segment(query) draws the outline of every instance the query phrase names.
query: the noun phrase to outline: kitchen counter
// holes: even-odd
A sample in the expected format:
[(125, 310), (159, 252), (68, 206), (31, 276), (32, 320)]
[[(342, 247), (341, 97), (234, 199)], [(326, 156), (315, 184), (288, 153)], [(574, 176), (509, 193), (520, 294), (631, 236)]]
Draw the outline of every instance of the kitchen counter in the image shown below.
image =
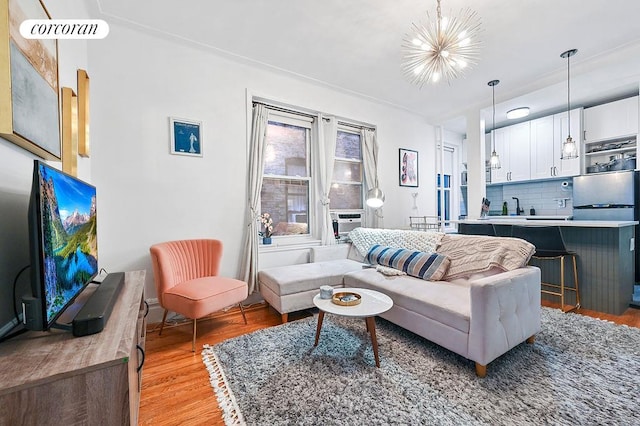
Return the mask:
[[(459, 223), (476, 224), (489, 223), (493, 224), (497, 236), (510, 237), (512, 226), (559, 226), (567, 249), (577, 254), (578, 273), (581, 304), (583, 308), (616, 315), (621, 315), (629, 306), (633, 298), (635, 278), (635, 259), (634, 242), (636, 221), (559, 220), (543, 220), (537, 219), (529, 220), (525, 217), (506, 217), (492, 216), (485, 219), (455, 221)], [(559, 282), (561, 270), (558, 262), (552, 265), (549, 261), (542, 262), (532, 259), (530, 264), (541, 267), (543, 282)], [(565, 267), (565, 283), (573, 283), (572, 267)], [(575, 304), (574, 292), (567, 292), (566, 304)], [(542, 294), (543, 298), (557, 303), (559, 298)]]
[(573, 216), (569, 215), (490, 215), (485, 218), (481, 219), (482, 220), (494, 219), (509, 220), (520, 220), (524, 219), (531, 220), (571, 220)]
[(620, 228), (638, 225), (639, 221), (611, 221), (589, 220), (568, 220), (546, 219), (536, 216), (506, 216), (504, 217), (497, 216), (480, 219), (472, 219), (452, 221), (454, 223), (467, 223), (471, 224), (478, 223), (489, 223), (497, 225), (509, 225), (530, 226), (549, 226), (572, 227), (595, 228)]

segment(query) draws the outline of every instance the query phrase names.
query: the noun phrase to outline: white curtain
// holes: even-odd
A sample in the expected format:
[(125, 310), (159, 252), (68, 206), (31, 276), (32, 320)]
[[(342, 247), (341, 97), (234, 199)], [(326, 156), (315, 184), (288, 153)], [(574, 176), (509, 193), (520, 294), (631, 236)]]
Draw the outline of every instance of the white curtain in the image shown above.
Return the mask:
[[(363, 149), (363, 162), (365, 178), (365, 194), (372, 188), (379, 187), (377, 171), (378, 165), (378, 147), (376, 131), (368, 128), (363, 128), (361, 131), (361, 137)], [(366, 215), (364, 226), (375, 228), (379, 226), (380, 218), (382, 217), (380, 208)]]
[(257, 290), (258, 248), (258, 236), (259, 228), (258, 219), (260, 214), (259, 209), (260, 194), (262, 185), (264, 166), (263, 162), (266, 143), (266, 136), (268, 120), (268, 112), (265, 106), (261, 104), (255, 104), (253, 107), (253, 115), (251, 132), (248, 181), (248, 206), (247, 223), (244, 248), (244, 254), (242, 261), (241, 277), (248, 285), (250, 294)]
[(321, 220), (321, 235), (322, 245), (330, 245), (336, 243), (332, 223), (332, 219), (330, 213), (330, 201), (329, 196), (330, 192), (335, 159), (335, 154), (337, 135), (337, 120), (333, 117), (323, 117), (321, 114), (319, 118), (320, 125), (318, 126), (320, 143), (318, 144), (319, 148), (319, 185), (321, 194), (319, 212)]

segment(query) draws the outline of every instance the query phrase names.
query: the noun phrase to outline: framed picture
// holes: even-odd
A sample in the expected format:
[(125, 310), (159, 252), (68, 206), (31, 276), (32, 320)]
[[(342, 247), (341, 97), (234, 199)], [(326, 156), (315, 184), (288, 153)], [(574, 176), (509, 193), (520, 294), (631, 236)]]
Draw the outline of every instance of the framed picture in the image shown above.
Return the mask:
[(90, 157), (90, 117), (89, 100), (90, 80), (86, 70), (78, 69), (77, 72), (77, 110), (78, 132), (78, 154), (82, 157)]
[(42, 2), (38, 0), (0, 0), (0, 40), (9, 41), (0, 44), (0, 136), (45, 159), (54, 160), (61, 160), (61, 148), (59, 114), (58, 57), (56, 39), (25, 39), (20, 35), (19, 26), (25, 19), (51, 19)]
[(182, 119), (170, 117), (170, 150), (171, 154), (181, 155), (202, 157), (202, 123), (198, 121)]
[(63, 86), (61, 90), (62, 102), (62, 170), (77, 178), (78, 136), (78, 121), (77, 119), (78, 99), (73, 89)]
[(418, 152), (416, 151), (399, 148), (399, 185), (409, 187), (418, 187)]

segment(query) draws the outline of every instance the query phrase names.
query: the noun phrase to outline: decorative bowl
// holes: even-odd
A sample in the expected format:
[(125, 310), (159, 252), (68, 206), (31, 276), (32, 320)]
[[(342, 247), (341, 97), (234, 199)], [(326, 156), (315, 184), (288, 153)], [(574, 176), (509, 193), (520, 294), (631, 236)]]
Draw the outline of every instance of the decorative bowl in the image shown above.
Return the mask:
[(338, 292), (333, 294), (332, 301), (335, 304), (343, 306), (352, 306), (357, 305), (361, 303), (361, 297), (359, 294), (352, 292)]

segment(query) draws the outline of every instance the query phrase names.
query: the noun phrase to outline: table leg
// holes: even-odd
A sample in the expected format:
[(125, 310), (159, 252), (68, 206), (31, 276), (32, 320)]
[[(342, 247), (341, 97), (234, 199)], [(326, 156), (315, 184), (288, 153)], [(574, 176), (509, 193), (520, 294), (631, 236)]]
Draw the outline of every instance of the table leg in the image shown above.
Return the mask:
[(380, 366), (378, 351), (378, 346), (376, 334), (375, 329), (375, 317), (368, 317), (364, 320), (366, 320), (367, 328), (371, 336), (372, 345), (373, 349), (376, 366), (379, 368)]
[(324, 316), (324, 311), (320, 310), (319, 311), (318, 320), (314, 346), (317, 346), (318, 344), (319, 339), (322, 325)]

